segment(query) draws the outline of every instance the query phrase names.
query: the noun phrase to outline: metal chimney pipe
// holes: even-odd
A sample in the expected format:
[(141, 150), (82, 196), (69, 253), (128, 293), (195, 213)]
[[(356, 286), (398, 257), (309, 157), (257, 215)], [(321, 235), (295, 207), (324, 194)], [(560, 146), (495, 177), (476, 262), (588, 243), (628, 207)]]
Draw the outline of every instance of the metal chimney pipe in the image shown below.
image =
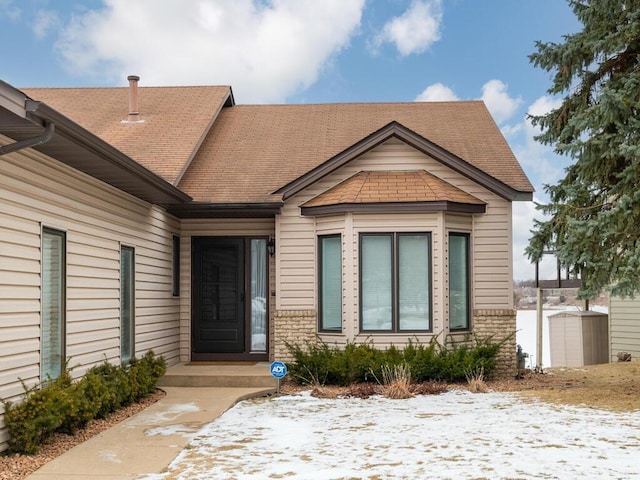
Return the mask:
[(140, 77), (135, 75), (131, 75), (127, 77), (129, 84), (129, 116), (128, 120), (132, 122), (139, 121), (138, 90), (138, 82), (140, 79)]

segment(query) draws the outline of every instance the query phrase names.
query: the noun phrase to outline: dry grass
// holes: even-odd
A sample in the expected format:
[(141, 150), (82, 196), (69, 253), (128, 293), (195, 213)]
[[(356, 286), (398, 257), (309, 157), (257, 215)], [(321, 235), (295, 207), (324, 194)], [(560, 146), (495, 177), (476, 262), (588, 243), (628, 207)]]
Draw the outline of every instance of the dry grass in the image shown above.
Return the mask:
[(572, 368), (556, 368), (545, 370), (544, 374), (528, 373), (523, 380), (507, 387), (499, 390), (519, 391), (522, 396), (529, 397), (534, 397), (546, 402), (606, 409), (614, 411), (640, 411), (640, 361), (621, 362)]
[(340, 395), (337, 390), (328, 386), (320, 385), (314, 385), (311, 391), (311, 395), (318, 398), (327, 398), (331, 399), (336, 398)]
[(395, 399), (405, 399), (415, 396), (411, 391), (411, 378), (410, 367), (405, 364), (392, 366), (384, 365), (382, 367), (382, 395), (388, 398)]
[[(484, 380), (489, 391), (515, 392), (526, 398), (535, 398), (546, 402), (605, 409), (616, 411), (640, 411), (640, 361), (631, 361), (589, 366), (577, 368), (561, 368), (547, 369), (542, 374), (526, 371), (520, 381), (512, 377), (500, 379)], [(325, 396), (367, 398), (372, 395), (382, 394), (382, 386), (373, 384), (357, 384), (347, 387), (324, 386)], [(419, 384), (412, 384), (409, 388), (413, 395), (445, 393), (447, 389), (457, 387), (435, 382), (428, 382)], [(283, 384), (283, 393), (292, 393), (308, 389), (308, 387), (299, 386), (289, 381)], [(462, 388), (470, 388), (467, 384)]]
[(484, 368), (480, 366), (466, 373), (465, 375), (467, 382), (469, 391), (473, 393), (486, 393), (489, 389), (485, 381), (484, 376)]

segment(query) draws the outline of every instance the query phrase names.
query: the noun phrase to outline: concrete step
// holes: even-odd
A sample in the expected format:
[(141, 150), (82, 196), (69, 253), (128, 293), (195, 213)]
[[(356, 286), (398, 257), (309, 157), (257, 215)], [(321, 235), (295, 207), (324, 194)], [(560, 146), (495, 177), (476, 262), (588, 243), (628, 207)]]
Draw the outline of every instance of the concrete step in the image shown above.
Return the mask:
[(180, 364), (169, 367), (164, 376), (160, 378), (157, 385), (161, 387), (219, 387), (264, 388), (275, 388), (276, 382), (270, 372), (270, 364), (266, 362), (239, 364), (220, 363), (210, 362), (211, 363)]

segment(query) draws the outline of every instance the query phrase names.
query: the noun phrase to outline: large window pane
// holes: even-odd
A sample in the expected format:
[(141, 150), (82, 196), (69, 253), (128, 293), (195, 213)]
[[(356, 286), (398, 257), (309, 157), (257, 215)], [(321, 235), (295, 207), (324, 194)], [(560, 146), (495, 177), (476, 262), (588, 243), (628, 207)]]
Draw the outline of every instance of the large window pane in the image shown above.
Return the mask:
[(267, 243), (266, 239), (251, 239), (251, 352), (266, 352), (267, 348)]
[(41, 377), (43, 381), (56, 378), (61, 374), (65, 355), (64, 333), (65, 315), (65, 279), (66, 275), (65, 268), (66, 264), (65, 233), (45, 228), (43, 232), (42, 243), (42, 282), (41, 305)]
[(121, 362), (125, 363), (130, 361), (134, 354), (134, 331), (135, 305), (134, 262), (134, 248), (122, 246), (121, 251), (120, 278), (121, 322), (120, 338), (121, 342)]
[(424, 234), (416, 235), (398, 235), (398, 250), (399, 312), (399, 330), (429, 330), (430, 317), (429, 280), (430, 276), (429, 265), (429, 236)]
[(320, 330), (342, 331), (342, 272), (341, 268), (342, 258), (341, 236), (332, 236), (330, 237), (320, 237)]
[(392, 235), (361, 235), (361, 241), (360, 274), (362, 329), (366, 331), (381, 330), (392, 330), (393, 323), (392, 310), (393, 285), (392, 278)]
[(470, 303), (469, 280), (469, 236), (466, 234), (455, 234), (453, 233), (449, 235), (449, 317), (451, 330), (465, 330), (469, 328), (469, 307)]

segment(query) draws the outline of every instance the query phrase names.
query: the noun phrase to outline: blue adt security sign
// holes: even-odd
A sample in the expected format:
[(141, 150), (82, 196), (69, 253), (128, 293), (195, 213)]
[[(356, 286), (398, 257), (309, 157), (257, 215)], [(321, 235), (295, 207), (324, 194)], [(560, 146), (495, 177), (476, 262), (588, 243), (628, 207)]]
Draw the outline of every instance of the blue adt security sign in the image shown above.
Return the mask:
[(287, 372), (287, 368), (285, 364), (283, 362), (279, 361), (275, 361), (271, 364), (270, 369), (271, 373), (274, 378), (279, 379), (284, 378)]

